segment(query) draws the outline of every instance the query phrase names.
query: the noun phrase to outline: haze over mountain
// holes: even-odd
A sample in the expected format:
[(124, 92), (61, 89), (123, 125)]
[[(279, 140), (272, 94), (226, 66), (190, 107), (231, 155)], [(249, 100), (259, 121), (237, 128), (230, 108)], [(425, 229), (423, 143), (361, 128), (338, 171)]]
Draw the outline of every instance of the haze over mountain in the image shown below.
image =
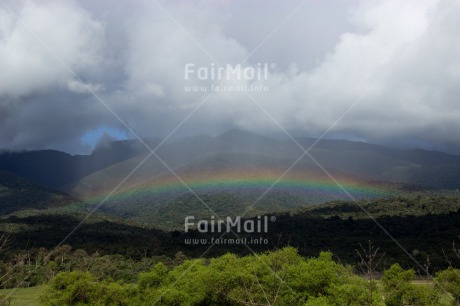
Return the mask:
[[(204, 198), (209, 199), (208, 205), (216, 212), (223, 211), (234, 214), (257, 213), (265, 213), (336, 200), (349, 200), (348, 191), (355, 199), (366, 199), (392, 196), (409, 190), (438, 189), (460, 189), (460, 156), (440, 152), (417, 149), (406, 150), (391, 148), (360, 142), (326, 139), (317, 142), (310, 153), (317, 161), (342, 186), (338, 186), (307, 154), (299, 159), (304, 151), (290, 139), (275, 139), (240, 130), (234, 129), (217, 136), (201, 135), (168, 141), (160, 146), (156, 152), (160, 159), (153, 155), (147, 158), (148, 151), (134, 141), (117, 141), (96, 149), (90, 156), (73, 155), (57, 151), (36, 151), (0, 154), (0, 171), (7, 171), (34, 181), (39, 185), (59, 188), (74, 197), (95, 205), (110, 194), (101, 208), (102, 211), (124, 217), (145, 220), (151, 219), (167, 223), (182, 210), (204, 216), (210, 214), (204, 205), (191, 194), (189, 188)], [(297, 142), (307, 149), (317, 141), (312, 138), (296, 138)], [(160, 139), (149, 139), (148, 144), (154, 147), (160, 143)]]
[[(456, 175), (460, 162), (460, 156), (441, 152), (418, 149), (405, 150), (390, 148), (372, 144), (342, 140), (323, 139), (314, 145), (311, 155), (329, 171), (350, 175), (368, 180), (413, 184), (423, 187), (438, 188), (460, 188)], [(304, 152), (290, 139), (276, 139), (234, 129), (215, 137), (204, 135), (185, 138), (165, 143), (158, 149), (157, 154), (172, 169), (184, 171), (208, 171), (215, 169), (232, 167), (277, 168), (284, 171)], [(14, 152), (5, 152), (0, 154), (0, 170), (14, 173), (33, 180), (43, 185), (70, 190), (69, 184), (74, 183), (71, 187), (74, 191), (81, 189), (85, 183), (101, 176), (106, 176), (116, 180), (130, 171), (143, 159), (148, 152), (142, 145), (129, 141), (112, 141), (104, 147), (99, 147), (90, 155), (73, 155), (53, 150)], [(170, 172), (162, 163), (152, 155), (129, 179), (134, 183), (140, 183), (149, 178)], [(305, 156), (294, 166), (300, 169), (317, 171), (319, 169), (309, 157)], [(313, 138), (296, 138), (306, 150), (317, 140)], [(149, 145), (154, 148), (161, 140), (148, 140)], [(104, 180), (97, 180), (110, 189), (111, 183)]]
[[(395, 149), (359, 142), (323, 139), (311, 150), (311, 155), (332, 174), (350, 176), (358, 179), (407, 184), (428, 188), (442, 188), (451, 189), (460, 188), (460, 156), (440, 152), (417, 149), (407, 150)], [(270, 138), (235, 129), (215, 137), (205, 135), (186, 138), (179, 141), (163, 145), (157, 152), (158, 156), (171, 168), (182, 173), (216, 172), (231, 169), (271, 169), (286, 170), (303, 152), (294, 142), (288, 139), (282, 140)], [(85, 191), (84, 185), (95, 186), (96, 182), (103, 188), (112, 188), (115, 181), (119, 181), (145, 157), (144, 153), (88, 175), (72, 188), (74, 193), (84, 197)], [(129, 178), (124, 188), (137, 184), (147, 183), (144, 181), (163, 175), (170, 175), (169, 170), (153, 155)], [(321, 170), (308, 156), (304, 156), (291, 170), (321, 172)], [(298, 142), (306, 149), (316, 141), (312, 138), (297, 138)]]

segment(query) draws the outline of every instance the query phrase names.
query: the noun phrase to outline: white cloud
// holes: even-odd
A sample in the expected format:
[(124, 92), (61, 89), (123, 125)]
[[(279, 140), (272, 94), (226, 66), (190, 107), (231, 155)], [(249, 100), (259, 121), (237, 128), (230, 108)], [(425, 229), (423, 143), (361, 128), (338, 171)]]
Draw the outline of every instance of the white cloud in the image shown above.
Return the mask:
[(98, 22), (93, 20), (88, 12), (84, 11), (75, 2), (49, 1), (22, 1), (13, 5), (6, 2), (0, 7), (0, 72), (0, 96), (8, 96), (12, 97), (23, 96), (53, 88), (73, 78), (72, 74), (69, 69), (82, 73), (98, 64), (103, 38), (103, 26)]

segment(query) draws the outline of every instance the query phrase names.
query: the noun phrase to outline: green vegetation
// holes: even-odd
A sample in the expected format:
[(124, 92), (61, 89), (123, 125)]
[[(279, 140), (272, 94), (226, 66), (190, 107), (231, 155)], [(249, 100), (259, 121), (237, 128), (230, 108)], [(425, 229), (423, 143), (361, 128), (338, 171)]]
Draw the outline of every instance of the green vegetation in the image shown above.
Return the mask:
[[(126, 186), (136, 186), (128, 197), (116, 196), (79, 227), (62, 246), (61, 241), (76, 228), (95, 204), (76, 200), (63, 193), (39, 184), (71, 190), (90, 199), (115, 185), (144, 157), (127, 142), (118, 148), (99, 149), (91, 156), (75, 156), (53, 151), (0, 154), (0, 168), (14, 173), (0, 172), (0, 305), (210, 305), (460, 305), (460, 250), (452, 243), (460, 238), (460, 222), (459, 157), (427, 151), (400, 151), (338, 141), (321, 141), (313, 153), (326, 168), (362, 178), (366, 187), (371, 182), (381, 193), (357, 195), (358, 201), (342, 201), (347, 198), (343, 193), (284, 189), (274, 189), (251, 207), (260, 194), (249, 189), (197, 189), (206, 206), (185, 188), (163, 193), (147, 192), (168, 175), (159, 159), (149, 159)], [(175, 144), (166, 144), (158, 153), (184, 177), (192, 181), (199, 174), (214, 175), (227, 171), (240, 172), (265, 169), (287, 168), (297, 156), (298, 146), (237, 132), (217, 137), (202, 137)], [(268, 245), (250, 245), (257, 254), (253, 254), (244, 246), (215, 245), (208, 253), (208, 245), (186, 244), (186, 240), (215, 238), (221, 235), (183, 231), (184, 217), (192, 214), (197, 219), (210, 219), (208, 207), (222, 217), (244, 215), (247, 219), (263, 214), (276, 217), (276, 222), (270, 223), (268, 233), (246, 234), (240, 236), (270, 241)], [(315, 174), (316, 165), (302, 160), (295, 171)], [(225, 238), (236, 238), (229, 234)]]
[[(394, 263), (398, 263), (404, 268), (414, 268), (417, 273), (423, 274), (422, 269), (398, 247), (392, 239), (376, 224), (375, 220), (382, 226), (422, 265), (429, 262), (429, 271), (434, 272), (447, 268), (446, 255), (454, 261), (460, 262), (452, 252), (452, 241), (458, 241), (460, 234), (460, 197), (454, 193), (437, 194), (415, 193), (409, 196), (351, 202), (338, 201), (283, 213), (276, 213), (276, 222), (269, 222), (269, 233), (255, 234), (244, 234), (246, 238), (268, 239), (269, 245), (252, 245), (254, 251), (261, 252), (290, 245), (298, 248), (301, 255), (311, 257), (328, 250), (337, 255), (343, 262), (352, 264), (359, 261), (355, 250), (359, 244), (365, 245), (370, 239), (386, 253), (384, 268), (388, 268)], [(80, 248), (90, 254), (110, 255), (121, 254), (138, 261), (144, 257), (163, 256), (173, 257), (179, 251), (191, 258), (199, 256), (206, 250), (207, 245), (188, 245), (184, 243), (185, 239), (208, 238), (213, 235), (199, 233), (195, 230), (184, 234), (182, 214), (177, 205), (175, 210), (164, 211), (174, 225), (168, 231), (156, 229), (135, 223), (99, 215), (91, 218), (65, 242), (75, 250)], [(42, 248), (52, 249), (83, 219), (84, 214), (47, 214), (34, 212), (6, 216), (0, 219), (0, 232), (9, 231), (11, 238), (10, 248), (0, 259), (7, 263), (21, 249), (33, 253)], [(242, 255), (248, 254), (248, 250), (243, 246), (232, 246), (220, 245), (212, 248), (206, 257), (215, 257), (230, 252)], [(219, 208), (219, 215), (224, 215), (229, 212), (227, 206), (233, 209), (234, 197), (227, 195), (221, 202), (226, 204)], [(220, 197), (208, 195), (209, 204), (218, 205)], [(199, 203), (186, 204), (198, 208)], [(234, 238), (230, 232), (224, 238)], [(202, 212), (197, 217), (206, 215)], [(369, 214), (362, 211), (363, 207)]]
[(78, 200), (74, 199), (62, 192), (43, 187), (32, 181), (8, 172), (0, 172), (0, 215), (2, 215), (20, 210), (29, 209), (43, 209), (55, 207), (60, 207), (79, 202)]
[(436, 215), (453, 213), (460, 210), (460, 193), (453, 191), (424, 191), (393, 197), (369, 200), (364, 200), (355, 202), (349, 201), (335, 201), (319, 205), (313, 205), (300, 209), (295, 212), (296, 215), (303, 215), (316, 216), (324, 218), (338, 216), (343, 219), (351, 218), (356, 219), (368, 219), (370, 215), (374, 218), (401, 216), (413, 216), (417, 217), (429, 215)]
[[(210, 216), (209, 208), (219, 216), (239, 216), (244, 215), (248, 217), (267, 214), (275, 212), (283, 212), (308, 205), (310, 203), (307, 199), (297, 195), (293, 195), (286, 192), (274, 191), (270, 192), (263, 201), (252, 207), (252, 205), (263, 191), (257, 192), (248, 192), (242, 191), (238, 192), (222, 191), (216, 192), (198, 193), (200, 200), (194, 195), (190, 194), (185, 188), (175, 196), (161, 196), (147, 195), (145, 197), (130, 197), (129, 199), (113, 200), (102, 208), (101, 212), (113, 218), (123, 216), (123, 219), (128, 220), (151, 227), (153, 226), (166, 231), (183, 229), (184, 217), (192, 215), (200, 219), (208, 219)], [(320, 200), (312, 203), (321, 203)], [(201, 199), (206, 205), (206, 206), (200, 201)], [(57, 208), (52, 211), (59, 211)], [(336, 198), (330, 197), (331, 200)]]
[[(323, 218), (338, 216), (344, 219), (351, 217), (355, 219), (368, 219), (370, 214), (373, 218), (395, 216), (423, 216), (431, 214), (445, 214), (458, 211), (460, 207), (460, 194), (453, 191), (414, 192), (398, 196), (367, 200), (361, 200), (357, 202), (338, 200), (332, 201), (335, 197), (331, 196), (330, 202), (323, 204), (309, 205), (313, 203), (323, 203), (319, 200), (311, 202), (313, 195), (310, 196), (310, 200), (284, 192), (272, 192), (267, 195), (254, 206), (251, 206), (260, 194), (220, 192), (199, 194), (206, 206), (192, 194), (187, 193), (171, 198), (160, 198), (149, 201), (141, 199), (137, 202), (132, 199), (125, 203), (110, 205), (102, 210), (106, 214), (112, 217), (121, 216), (128, 220), (148, 226), (152, 226), (166, 231), (183, 229), (183, 223), (186, 216), (192, 215), (200, 219), (208, 219), (210, 215), (208, 207), (219, 216), (233, 216), (244, 215), (248, 217), (267, 214), (281, 214), (285, 213)], [(361, 207), (365, 208), (369, 214), (365, 213)]]
[(10, 306), (37, 306), (41, 305), (40, 300), (40, 296), (43, 295), (46, 286), (38, 286), (34, 287), (26, 288), (4, 289), (0, 289), (0, 301), (4, 298), (9, 295), (9, 300), (11, 300)]
[(439, 285), (447, 291), (451, 293), (455, 300), (455, 305), (460, 305), (460, 270), (449, 267), (447, 270), (441, 271), (437, 273), (437, 278)]
[[(260, 193), (248, 192), (227, 192), (197, 193), (206, 206), (194, 195), (183, 189), (183, 193), (175, 196), (139, 198), (134, 197), (108, 203), (101, 207), (100, 212), (113, 219), (117, 219), (121, 216), (126, 220), (148, 227), (154, 227), (165, 231), (178, 230), (183, 230), (184, 217), (192, 215), (199, 219), (210, 219), (209, 208), (219, 216), (242, 216), (251, 217), (259, 215), (288, 213), (308, 217), (318, 217), (325, 218), (338, 216), (343, 219), (351, 218), (356, 219), (369, 219), (370, 214), (373, 218), (386, 217), (413, 216), (423, 216), (435, 214), (447, 214), (451, 212), (457, 212), (460, 208), (460, 193), (455, 191), (421, 191), (408, 193), (400, 192), (400, 195), (396, 195), (373, 199), (354, 201), (337, 200), (340, 196), (335, 195), (316, 197), (314, 192), (306, 197), (278, 191), (272, 191), (267, 194), (253, 206), (252, 205), (260, 195)], [(80, 204), (69, 207), (54, 208), (47, 211), (62, 214), (71, 209), (75, 212), (92, 208), (88, 205), (84, 206)], [(329, 202), (324, 203), (325, 198), (329, 198)], [(363, 212), (363, 207), (367, 212)]]
[(7, 260), (0, 261), (0, 288), (6, 288), (27, 287), (38, 286), (46, 284), (55, 276), (60, 272), (75, 271), (82, 271), (90, 273), (98, 280), (111, 279), (116, 281), (131, 282), (135, 281), (140, 272), (149, 270), (156, 264), (160, 262), (166, 265), (171, 266), (183, 263), (184, 257), (181, 253), (177, 253), (174, 258), (163, 256), (143, 257), (137, 260), (124, 255), (101, 255), (96, 252), (90, 255), (85, 250), (79, 249), (74, 250), (68, 245), (64, 245), (49, 251), (43, 248), (26, 251), (15, 252), (13, 256)]
[(369, 281), (355, 273), (352, 267), (334, 261), (332, 252), (323, 252), (316, 258), (302, 258), (295, 248), (288, 247), (277, 251), (241, 257), (230, 253), (214, 259), (192, 259), (175, 266), (168, 266), (160, 262), (147, 272), (139, 273), (136, 281), (128, 283), (107, 278), (101, 281), (90, 272), (77, 271), (63, 272), (54, 277), (41, 298), (43, 305), (273, 305), (401, 305), (454, 305), (460, 278), (460, 274), (451, 274), (446, 278), (442, 271), (434, 281), (434, 285), (421, 285), (413, 284), (415, 274), (413, 270), (404, 270), (396, 263), (384, 272), (380, 284), (374, 281)]
[(382, 279), (383, 287), (385, 292), (392, 292), (385, 299), (386, 304), (390, 306), (407, 305), (431, 305), (440, 304), (439, 296), (437, 290), (430, 290), (430, 288), (420, 286), (412, 283), (416, 276), (414, 270), (403, 270), (399, 264), (395, 264), (385, 271)]
[[(184, 234), (181, 227), (171, 226), (170, 231), (164, 231), (122, 220), (99, 215), (86, 222), (62, 247), (54, 248), (81, 220), (82, 215), (58, 214), (29, 211), (0, 218), (0, 228), (2, 232), (8, 231), (10, 236), (8, 248), (0, 250), (1, 295), (6, 296), (11, 292), (5, 288), (30, 287), (13, 291), (11, 305), (32, 305), (46, 284), (42, 300), (45, 305), (122, 305), (149, 305), (158, 300), (160, 305), (226, 305), (255, 303), (277, 305), (449, 305), (460, 304), (460, 271), (453, 268), (460, 266), (459, 252), (452, 244), (460, 235), (460, 198), (455, 192), (437, 193), (418, 192), (411, 195), (355, 202), (337, 201), (276, 214), (276, 222), (269, 223), (269, 233), (246, 235), (255, 238), (262, 236), (270, 241), (269, 245), (256, 245), (250, 246), (261, 256), (245, 256), (250, 252), (243, 246), (216, 245), (202, 259), (195, 259), (207, 249), (208, 245), (185, 245), (184, 239), (207, 238), (211, 236), (194, 231)], [(386, 255), (370, 274), (361, 268), (362, 258), (356, 252), (360, 244), (365, 246), (370, 239)], [(204, 198), (223, 214), (239, 207), (235, 196), (214, 194)], [(422, 266), (418, 265), (388, 237), (370, 216), (385, 228)], [(168, 219), (182, 222), (177, 203), (176, 210), (163, 210)], [(182, 201), (199, 213), (200, 203), (188, 201), (189, 197), (183, 197)], [(421, 284), (414, 279), (427, 276), (426, 270), (437, 278)], [(273, 201), (288, 199), (279, 194)], [(59, 213), (66, 213), (63, 206)], [(292, 248), (281, 249), (289, 244)], [(226, 204), (219, 208), (219, 202)]]
[[(250, 246), (261, 255), (250, 255), (244, 246), (215, 246), (206, 258), (192, 259), (203, 254), (208, 245), (184, 245), (184, 239), (210, 237), (195, 231), (185, 233), (178, 231), (165, 232), (99, 216), (83, 226), (68, 240), (69, 244), (52, 249), (81, 219), (64, 215), (27, 214), (0, 219), (1, 229), (11, 229), (9, 248), (0, 248), (1, 288), (30, 287), (14, 291), (10, 296), (12, 305), (37, 305), (37, 295), (43, 305), (153, 305), (232, 305), (238, 304), (281, 305), (460, 305), (460, 270), (453, 268), (460, 265), (460, 252), (452, 243), (460, 236), (460, 198), (452, 194), (434, 195), (420, 193), (409, 196), (356, 202), (334, 202), (276, 215), (277, 221), (269, 224), (269, 233), (263, 234), (272, 244), (261, 246)], [(395, 237), (423, 267), (419, 266), (406, 254), (362, 211), (361, 206)], [(375, 250), (371, 244), (357, 253), (360, 244), (367, 245), (371, 239), (384, 257), (370, 256)], [(427, 272), (436, 278), (420, 283), (416, 278), (427, 277)], [(4, 298), (12, 292), (3, 288), (0, 293)]]

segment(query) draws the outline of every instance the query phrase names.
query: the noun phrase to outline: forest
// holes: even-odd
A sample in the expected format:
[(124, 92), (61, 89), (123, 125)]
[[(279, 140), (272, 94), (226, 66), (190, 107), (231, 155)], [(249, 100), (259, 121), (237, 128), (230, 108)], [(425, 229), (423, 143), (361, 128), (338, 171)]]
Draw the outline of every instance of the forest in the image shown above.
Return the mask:
[(74, 228), (80, 220), (78, 215), (36, 214), (11, 215), (0, 220), (2, 232), (0, 247), (0, 294), (5, 305), (14, 305), (14, 288), (40, 288), (39, 303), (43, 305), (316, 305), (460, 305), (460, 259), (458, 246), (460, 231), (460, 201), (456, 194), (416, 194), (412, 195), (355, 202), (337, 201), (272, 215), (277, 220), (270, 223), (268, 233), (252, 234), (248, 238), (264, 237), (270, 244), (247, 245), (194, 245), (185, 243), (186, 239), (211, 238), (215, 236), (194, 230), (187, 232), (176, 230), (164, 231), (118, 220), (97, 217), (83, 226), (64, 244), (60, 244), (62, 234)]
[[(336, 256), (330, 252), (321, 252), (318, 256), (306, 258), (300, 255), (294, 247), (287, 247), (274, 251), (244, 256), (240, 256), (230, 253), (214, 258), (204, 258), (188, 259), (182, 254), (178, 253), (174, 258), (149, 258), (135, 263), (120, 256), (107, 256), (89, 255), (80, 250), (72, 252), (66, 247), (48, 257), (37, 257), (41, 263), (34, 262), (28, 282), (44, 282), (48, 284), (39, 297), (41, 305), (310, 305), (460, 305), (460, 271), (452, 266), (431, 276), (426, 276), (422, 281), (413, 269), (403, 269), (397, 262), (384, 270), (379, 270), (384, 253), (370, 243), (357, 250), (360, 260), (354, 266), (339, 262)], [(3, 305), (8, 305), (12, 298), (2, 295)]]

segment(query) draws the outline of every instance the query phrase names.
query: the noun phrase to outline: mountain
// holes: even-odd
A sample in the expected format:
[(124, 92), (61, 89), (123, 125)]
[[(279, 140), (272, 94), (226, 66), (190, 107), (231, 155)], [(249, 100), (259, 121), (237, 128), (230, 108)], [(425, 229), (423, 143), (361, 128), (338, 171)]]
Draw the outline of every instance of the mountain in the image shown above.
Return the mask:
[[(309, 152), (321, 167), (307, 155), (299, 158), (317, 139), (301, 138), (296, 139), (303, 149), (290, 139), (276, 139), (238, 130), (232, 130), (215, 137), (203, 135), (165, 143), (156, 152), (157, 156), (144, 153), (90, 174), (71, 187), (70, 192), (74, 196), (96, 204), (104, 199), (103, 212), (164, 228), (176, 227), (186, 215), (209, 216), (208, 206), (216, 213), (230, 216), (241, 214), (254, 215), (286, 210), (311, 204), (317, 204), (335, 200), (348, 200), (349, 196), (344, 192), (343, 188), (356, 199), (370, 199), (400, 195), (411, 190), (436, 189), (460, 189), (460, 157), (440, 152), (394, 149), (367, 143), (327, 139), (319, 141)], [(341, 187), (324, 173), (322, 166), (340, 183)], [(190, 193), (190, 189), (203, 199), (203, 203)], [(108, 200), (103, 198), (108, 194), (112, 194)]]
[[(460, 156), (434, 151), (430, 151), (419, 149), (410, 149), (406, 150), (387, 148), (375, 145), (357, 142), (352, 142), (340, 140), (327, 140), (321, 140), (315, 147), (317, 151), (311, 153), (322, 164), (327, 168), (339, 170), (368, 179), (410, 185), (430, 189), (460, 189)], [(313, 141), (309, 140), (302, 143), (307, 145)]]
[[(180, 141), (165, 144), (156, 152), (161, 160), (151, 155), (126, 181), (120, 189), (127, 189), (163, 175), (170, 175), (170, 168), (177, 172), (208, 172), (212, 169), (226, 171), (230, 168), (241, 169), (278, 169), (283, 171), (295, 162), (303, 152), (292, 140), (280, 140), (262, 136), (239, 130), (232, 130), (215, 137), (207, 136), (188, 137)], [(417, 149), (411, 150), (395, 149), (359, 142), (323, 139), (317, 143), (310, 153), (319, 163), (333, 175), (353, 177), (358, 180), (396, 183), (419, 186), (424, 188), (455, 189), (460, 188), (460, 156)], [(147, 155), (145, 153), (90, 174), (73, 186), (72, 193), (83, 198), (93, 196), (101, 191), (112, 189), (136, 167)], [(307, 156), (303, 156), (291, 170), (321, 172), (323, 171)], [(310, 138), (298, 138), (297, 141), (306, 149), (317, 140)]]
[[(16, 152), (0, 152), (0, 171), (10, 172), (34, 181), (44, 186), (61, 189), (65, 189), (67, 185), (77, 181), (94, 172), (137, 155), (143, 152), (143, 148), (134, 141), (113, 141), (103, 146), (97, 147), (91, 155), (74, 155), (54, 150), (43, 150)], [(158, 143), (158, 140), (151, 140), (153, 144)]]
[[(373, 144), (343, 140), (323, 139), (318, 142), (315, 138), (300, 137), (295, 140), (305, 149), (316, 143), (310, 154), (323, 166), (328, 170), (334, 172), (338, 171), (367, 180), (385, 181), (395, 183), (412, 184), (428, 188), (441, 188), (458, 189), (460, 184), (459, 170), (460, 156), (440, 152), (417, 149), (405, 150), (385, 147)], [(128, 174), (149, 152), (134, 140), (111, 142), (99, 147), (90, 155), (75, 155), (53, 150), (47, 150), (0, 153), (0, 171), (7, 171), (35, 181), (42, 185), (60, 189), (70, 189), (81, 184), (81, 180), (96, 172), (109, 173), (111, 178)], [(155, 152), (173, 169), (177, 169), (190, 163), (196, 159), (212, 154), (241, 153), (252, 154), (255, 160), (262, 156), (284, 161), (287, 163), (295, 161), (303, 152), (291, 139), (280, 140), (234, 129), (215, 137), (204, 135), (166, 142)], [(133, 181), (139, 181), (169, 171), (161, 162), (152, 156), (134, 175)], [(316, 169), (314, 162), (305, 157), (299, 163)], [(160, 139), (145, 140), (154, 149), (159, 143)]]
[(62, 192), (43, 187), (34, 182), (11, 173), (4, 172), (0, 172), (0, 214), (4, 215), (15, 211), (29, 209), (42, 209), (66, 206), (79, 201)]
[[(73, 196), (94, 205), (104, 201), (103, 212), (149, 224), (166, 224), (172, 220), (179, 220), (189, 213), (202, 214), (203, 204), (192, 199), (191, 190), (202, 198), (211, 198), (210, 203), (214, 211), (232, 215), (246, 213), (250, 215), (280, 211), (335, 200), (348, 200), (350, 195), (356, 199), (372, 199), (398, 195), (412, 190), (451, 189), (460, 189), (460, 156), (418, 149), (406, 150), (353, 141), (299, 137), (296, 143), (290, 139), (276, 139), (236, 129), (217, 136), (202, 135), (167, 141), (151, 155), (134, 141), (122, 141), (109, 143), (104, 147), (99, 147), (89, 156), (73, 156), (59, 151), (37, 151), (0, 154), (0, 170), (6, 170), (33, 180), (40, 184), (60, 188), (67, 191)], [(146, 140), (154, 148), (160, 143), (159, 139)], [(315, 160), (302, 153), (312, 145), (316, 144), (309, 152)], [(226, 207), (223, 211), (219, 205)]]

